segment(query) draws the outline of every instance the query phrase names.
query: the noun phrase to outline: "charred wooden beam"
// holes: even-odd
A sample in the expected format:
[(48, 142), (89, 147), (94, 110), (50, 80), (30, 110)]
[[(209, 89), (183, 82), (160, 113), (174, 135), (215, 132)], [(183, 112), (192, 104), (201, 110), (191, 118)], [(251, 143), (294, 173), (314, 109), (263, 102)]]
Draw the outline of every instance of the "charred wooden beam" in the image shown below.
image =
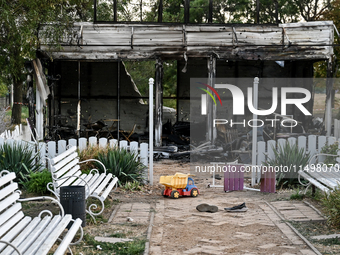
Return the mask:
[(213, 0), (209, 0), (209, 12), (208, 19), (208, 23), (212, 23), (213, 19)]
[[(292, 48), (288, 51), (279, 50), (276, 48), (265, 47), (256, 49), (250, 48), (244, 48), (246, 49), (239, 48), (234, 50), (229, 48), (220, 48), (218, 51), (211, 47), (209, 52), (214, 51), (220, 56), (220, 59), (227, 59), (231, 61), (246, 60), (313, 60), (326, 60), (329, 55), (320, 48), (310, 47), (300, 48), (298, 47)], [(109, 52), (105, 53), (95, 52), (90, 53), (70, 52), (57, 52), (53, 53), (54, 59), (63, 60), (71, 60), (80, 59), (89, 61), (108, 60), (127, 60), (134, 59), (142, 60), (153, 59), (160, 57), (163, 59), (179, 60), (183, 59), (184, 50), (172, 51), (173, 50), (165, 51), (153, 51), (151, 50), (148, 52), (129, 51), (123, 52), (123, 51), (115, 53)], [(204, 50), (198, 49), (197, 51), (193, 50), (187, 53), (188, 58), (205, 58), (209, 57), (209, 53)]]
[(98, 21), (97, 20), (97, 0), (94, 0), (94, 22)]
[(274, 0), (275, 6), (275, 21), (277, 25), (279, 23), (278, 12), (278, 0)]
[(81, 64), (79, 60), (78, 62), (78, 96), (77, 113), (77, 133), (78, 137), (80, 137), (80, 133), (81, 119)]
[(162, 20), (163, 14), (162, 16), (163, 12), (163, 0), (159, 0), (158, 13), (158, 22), (161, 23), (162, 21)]
[(260, 22), (259, 14), (260, 12), (260, 0), (256, 0), (256, 16), (255, 14), (256, 18), (256, 24), (259, 24)]
[(120, 84), (121, 78), (120, 80), (121, 65), (121, 61), (118, 62), (117, 71), (117, 118), (119, 121), (117, 123), (117, 139), (119, 142), (120, 131), (119, 133), (120, 127)]
[(332, 118), (332, 105), (331, 103), (332, 99), (331, 94), (332, 96), (333, 84), (333, 77), (334, 69), (333, 62), (333, 58), (330, 58), (328, 61), (327, 68), (327, 72), (326, 91), (326, 100), (325, 119), (326, 135), (331, 137)]
[(190, 0), (184, 0), (184, 23), (187, 24), (188, 24), (190, 20), (189, 15), (190, 17)]
[[(73, 29), (82, 37), (72, 43), (68, 42), (62, 43), (63, 49), (57, 49), (51, 52), (49, 45), (42, 43), (41, 50), (47, 57), (57, 59), (82, 60), (107, 60), (132, 59), (155, 59), (159, 57), (163, 59), (181, 59), (184, 53), (189, 57), (199, 57), (206, 58), (210, 56), (211, 52), (215, 52), (222, 58), (233, 60), (270, 60), (327, 59), (333, 54), (334, 32), (333, 22), (327, 21), (270, 25), (231, 25), (225, 24), (221, 25), (211, 24), (200, 25), (154, 24), (120, 24), (115, 23), (109, 24), (96, 23), (95, 25), (90, 23), (77, 23)], [(189, 23), (189, 17), (186, 15), (186, 22)]]
[[(50, 94), (48, 100), (48, 108), (49, 114), (48, 112), (49, 126), (50, 130), (52, 130), (52, 129), (55, 124), (55, 91), (54, 93), (55, 87), (55, 81), (48, 79), (48, 81), (50, 89)], [(49, 75), (53, 77), (55, 74), (55, 64), (54, 62), (50, 62), (48, 71)]]
[(117, 0), (112, 1), (114, 2), (114, 7), (113, 5), (114, 13), (114, 22), (117, 22)]
[[(211, 98), (209, 97), (208, 96), (207, 105), (207, 113), (208, 111), (207, 118), (207, 135), (206, 139), (212, 143), (213, 143), (214, 139), (214, 135), (213, 120), (216, 119), (216, 107), (213, 103)], [(208, 85), (209, 85), (214, 88), (215, 87), (216, 69), (216, 57), (212, 56), (211, 55), (208, 59)]]
[(156, 68), (155, 75), (155, 147), (159, 147), (162, 146), (162, 141), (161, 136), (162, 138), (162, 125), (163, 105), (163, 86), (162, 82), (163, 76), (163, 62), (161, 59), (157, 59), (156, 61), (155, 70)]
[[(180, 71), (181, 73), (180, 67), (180, 63), (177, 59), (176, 63), (177, 62), (176, 76), (177, 80), (176, 95), (176, 122), (180, 121), (179, 120), (179, 114), (180, 110), (179, 105), (179, 100), (181, 99), (180, 96), (179, 92), (180, 76)], [(189, 97), (186, 99), (190, 100), (190, 97)]]

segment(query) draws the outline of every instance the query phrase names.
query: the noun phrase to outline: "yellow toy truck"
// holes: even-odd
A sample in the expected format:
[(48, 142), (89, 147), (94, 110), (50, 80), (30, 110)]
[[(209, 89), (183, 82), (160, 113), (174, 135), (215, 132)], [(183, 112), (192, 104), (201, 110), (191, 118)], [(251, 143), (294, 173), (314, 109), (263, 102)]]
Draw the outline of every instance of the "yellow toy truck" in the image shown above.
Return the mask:
[(164, 185), (165, 189), (161, 192), (164, 197), (170, 197), (176, 199), (177, 199), (181, 196), (188, 196), (197, 197), (199, 193), (198, 187), (194, 184), (194, 180), (190, 177), (190, 174), (176, 173), (175, 175), (169, 176), (161, 176), (160, 179), (160, 184)]

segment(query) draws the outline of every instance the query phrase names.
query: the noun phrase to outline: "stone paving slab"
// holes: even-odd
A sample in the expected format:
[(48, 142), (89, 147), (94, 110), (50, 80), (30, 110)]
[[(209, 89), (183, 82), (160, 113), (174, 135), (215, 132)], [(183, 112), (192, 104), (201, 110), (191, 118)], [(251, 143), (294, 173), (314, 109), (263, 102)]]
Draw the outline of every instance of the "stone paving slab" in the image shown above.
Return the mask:
[(116, 214), (111, 223), (114, 224), (118, 224), (125, 223), (129, 220), (127, 219), (130, 218), (134, 220), (132, 222), (139, 224), (147, 224), (149, 221), (151, 205), (147, 203), (124, 203), (126, 204), (121, 204)]
[(271, 210), (269, 206), (265, 204), (261, 204), (260, 206), (268, 216), (282, 232), (292, 243), (296, 245), (300, 245), (304, 243), (303, 242), (286, 224), (282, 222), (278, 215), (276, 215), (274, 211)]
[(304, 255), (316, 255), (315, 252), (314, 252), (310, 250), (300, 250), (300, 252)]
[(101, 237), (97, 236), (96, 235), (95, 240), (101, 242), (105, 242), (114, 243), (112, 244), (119, 242), (128, 242), (133, 241), (133, 239), (125, 238), (121, 238), (105, 237)]
[(336, 238), (340, 238), (340, 234), (332, 234), (330, 235), (326, 235), (312, 236), (311, 238), (315, 240), (322, 240)]
[(286, 220), (302, 222), (307, 221), (325, 221), (325, 219), (320, 215), (314, 209), (302, 202), (290, 201), (277, 201), (275, 202), (271, 202), (271, 203), (275, 208)]

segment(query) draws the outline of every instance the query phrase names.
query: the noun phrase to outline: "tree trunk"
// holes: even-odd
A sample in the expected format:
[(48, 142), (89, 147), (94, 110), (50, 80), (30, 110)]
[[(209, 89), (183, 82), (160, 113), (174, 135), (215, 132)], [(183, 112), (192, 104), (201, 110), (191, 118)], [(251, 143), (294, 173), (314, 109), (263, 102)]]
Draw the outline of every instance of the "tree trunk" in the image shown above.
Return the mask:
[(14, 81), (14, 99), (12, 111), (12, 124), (21, 124), (22, 103), (22, 87), (23, 83), (20, 81)]

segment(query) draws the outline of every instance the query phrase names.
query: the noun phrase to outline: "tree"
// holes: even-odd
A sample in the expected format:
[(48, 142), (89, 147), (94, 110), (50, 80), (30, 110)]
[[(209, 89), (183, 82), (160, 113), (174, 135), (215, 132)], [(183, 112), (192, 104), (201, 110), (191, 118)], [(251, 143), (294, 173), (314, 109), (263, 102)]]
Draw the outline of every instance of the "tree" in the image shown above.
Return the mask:
[[(332, 20), (334, 23), (335, 27), (340, 28), (340, 0), (335, 0), (331, 3), (330, 8), (324, 10), (318, 17), (319, 20)], [(317, 78), (323, 78), (327, 77), (327, 61), (321, 61), (323, 62), (318, 62), (314, 64), (314, 76)], [(335, 47), (334, 48), (334, 52), (335, 56), (334, 61), (334, 71), (333, 76), (336, 78), (340, 78), (340, 50), (339, 46)], [(338, 79), (336, 79), (333, 84), (333, 88), (334, 90), (338, 90), (340, 89), (340, 85)], [(340, 45), (340, 40), (339, 36), (335, 34), (334, 40), (334, 44)], [(316, 84), (316, 87), (322, 88), (326, 87), (324, 83), (320, 83), (322, 84)], [(336, 118), (340, 118), (340, 111), (339, 111)]]
[[(66, 34), (72, 32), (71, 28), (74, 21), (79, 21), (82, 17), (78, 14), (82, 14), (81, 10), (88, 9), (88, 5), (93, 1), (85, 0), (0, 0), (0, 74), (3, 79), (8, 80), (14, 85), (14, 103), (12, 111), (12, 123), (19, 124), (21, 119), (22, 88), (23, 82), (26, 78), (24, 65), (26, 61), (36, 58), (36, 52), (39, 47), (40, 40), (43, 40), (55, 46), (59, 44)], [(51, 25), (44, 27), (45, 24)]]
[(0, 97), (3, 97), (7, 95), (8, 93), (8, 88), (6, 84), (1, 80), (1, 76), (0, 79)]
[[(125, 61), (124, 63), (127, 70), (130, 74), (134, 81), (139, 91), (143, 97), (148, 97), (149, 89), (149, 81), (148, 81), (150, 77), (154, 77), (155, 73), (155, 61)], [(163, 86), (164, 90), (163, 97), (176, 97), (177, 79), (177, 61), (163, 61)], [(164, 101), (164, 105), (170, 107), (176, 107), (176, 104), (173, 99)]]

